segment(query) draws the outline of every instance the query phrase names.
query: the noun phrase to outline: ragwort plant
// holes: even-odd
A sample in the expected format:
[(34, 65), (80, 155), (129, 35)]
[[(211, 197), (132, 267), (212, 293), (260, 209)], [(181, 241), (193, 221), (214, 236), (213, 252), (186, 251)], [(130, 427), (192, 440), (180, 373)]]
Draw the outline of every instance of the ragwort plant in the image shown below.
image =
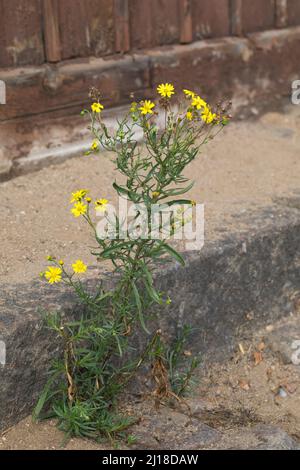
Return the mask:
[[(58, 417), (59, 426), (68, 436), (111, 437), (121, 433), (135, 420), (117, 413), (117, 399), (139, 367), (147, 361), (151, 363), (155, 388), (154, 393), (157, 405), (164, 399), (174, 397), (178, 399), (187, 389), (199, 360), (184, 350), (184, 344), (190, 327), (185, 327), (173, 345), (165, 344), (161, 330), (150, 333), (148, 323), (150, 312), (171, 303), (171, 299), (154, 287), (153, 270), (156, 261), (171, 257), (183, 265), (183, 257), (163, 238), (125, 237), (121, 234), (122, 222), (116, 215), (114, 220), (117, 236), (113, 238), (99, 237), (94, 216), (99, 211), (107, 218), (108, 199), (102, 198), (93, 201), (87, 189), (79, 189), (71, 195), (71, 211), (75, 218), (83, 218), (93, 232), (97, 246), (93, 253), (97, 259), (111, 261), (117, 274), (114, 289), (106, 290), (100, 280), (98, 290), (91, 294), (80, 280), (88, 268), (80, 258), (72, 264), (72, 270), (66, 267), (64, 261), (48, 256), (49, 265), (46, 271), (40, 274), (51, 284), (63, 282), (73, 288), (84, 307), (82, 317), (67, 321), (57, 314), (47, 315), (47, 326), (57, 334), (63, 345), (63, 357), (53, 361), (48, 381), (36, 407), (34, 414), (36, 418)], [(91, 122), (90, 129), (94, 139), (88, 154), (99, 152), (102, 148), (113, 154), (116, 171), (125, 177), (125, 184), (112, 183), (119, 196), (135, 204), (143, 204), (148, 215), (146, 224), (149, 224), (152, 204), (166, 204), (170, 207), (176, 204), (194, 205), (195, 201), (181, 198), (193, 185), (182, 175), (185, 169), (196, 157), (202, 146), (211, 140), (228, 122), (227, 110), (219, 104), (215, 111), (195, 92), (184, 90), (182, 103), (176, 109), (170, 105), (175, 92), (173, 84), (166, 83), (158, 86), (157, 91), (160, 96), (158, 105), (149, 100), (133, 102), (127, 114), (118, 122), (116, 131), (111, 133), (106, 126), (101, 114), (104, 107), (101, 103), (99, 92), (92, 88), (90, 95), (93, 101), (90, 110), (85, 110), (81, 113), (90, 117)], [(135, 351), (129, 339), (141, 327), (147, 332), (149, 339), (142, 354)], [(159, 128), (156, 121), (158, 115), (157, 108), (161, 109), (165, 124)], [(144, 145), (139, 145), (136, 139), (136, 130), (142, 131)], [(174, 234), (178, 226), (173, 218), (170, 235)], [(183, 357), (188, 362), (182, 370)], [(163, 232), (161, 224), (158, 229)]]

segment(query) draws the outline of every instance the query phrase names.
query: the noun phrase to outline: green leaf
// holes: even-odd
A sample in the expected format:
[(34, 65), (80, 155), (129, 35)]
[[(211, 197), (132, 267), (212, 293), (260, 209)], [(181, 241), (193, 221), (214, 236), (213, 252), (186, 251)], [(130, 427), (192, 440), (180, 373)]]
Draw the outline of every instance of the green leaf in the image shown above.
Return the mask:
[(120, 186), (115, 182), (113, 184), (114, 189), (118, 192), (119, 195), (124, 195), (129, 196), (129, 191), (126, 189)]
[(179, 200), (175, 200), (167, 202), (166, 201), (166, 205), (171, 206), (176, 204), (181, 205), (191, 205), (191, 200), (189, 199), (177, 199)]
[(143, 312), (141, 299), (137, 288), (133, 280), (132, 282), (132, 286), (136, 304), (138, 311), (139, 319), (142, 327), (147, 334), (150, 334), (149, 330), (147, 329), (145, 324)]
[(162, 243), (162, 248), (175, 259), (183, 266), (185, 265), (185, 262), (183, 257), (174, 249), (169, 245), (165, 243), (163, 245)]
[(139, 197), (137, 194), (132, 191), (130, 191), (127, 189), (121, 186), (119, 186), (115, 181), (113, 184), (114, 189), (118, 192), (118, 194), (122, 196), (122, 195), (127, 197), (131, 200), (135, 202), (138, 202), (140, 198)]
[(105, 258), (110, 256), (115, 252), (118, 250), (131, 247), (135, 242), (136, 241), (127, 241), (125, 242), (119, 243), (107, 248), (99, 254), (101, 257), (105, 257)]
[(115, 335), (114, 336), (117, 343), (118, 348), (120, 357), (124, 356), (123, 355), (122, 347), (121, 346), (120, 341), (117, 334)]
[(50, 377), (45, 386), (35, 407), (33, 411), (33, 419), (36, 420), (38, 419), (41, 412), (44, 407), (45, 403), (53, 396), (57, 393), (58, 392), (56, 392), (49, 394), (49, 392), (54, 381), (59, 374), (59, 372), (57, 372)]
[(146, 265), (143, 265), (142, 267), (143, 273), (144, 271), (145, 276), (143, 280), (146, 288), (149, 295), (156, 303), (161, 304), (161, 299), (158, 293), (153, 286), (153, 281), (152, 276)]
[(191, 182), (189, 185), (183, 188), (179, 189), (171, 189), (163, 192), (164, 195), (167, 196), (175, 196), (183, 194), (189, 191), (194, 186), (194, 182)]

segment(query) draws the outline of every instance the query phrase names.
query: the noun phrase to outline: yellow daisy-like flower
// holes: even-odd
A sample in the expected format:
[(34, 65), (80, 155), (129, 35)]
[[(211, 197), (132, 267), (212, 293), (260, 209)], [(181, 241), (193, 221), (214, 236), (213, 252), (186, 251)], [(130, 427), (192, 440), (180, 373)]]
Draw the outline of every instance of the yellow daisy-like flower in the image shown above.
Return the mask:
[(193, 98), (192, 103), (191, 103), (193, 107), (194, 107), (198, 110), (202, 109), (207, 107), (207, 104), (200, 96), (196, 95)]
[(175, 93), (173, 84), (168, 83), (164, 83), (166, 84), (161, 84), (157, 87), (157, 91), (162, 97), (169, 98)]
[(76, 204), (75, 202), (73, 209), (72, 207), (71, 212), (74, 216), (74, 217), (78, 217), (85, 214), (87, 211), (87, 206), (81, 202), (77, 202)]
[(161, 194), (157, 191), (153, 191), (152, 194), (152, 198), (156, 198)]
[(64, 261), (63, 260), (59, 260), (59, 265), (63, 266), (64, 265)]
[(95, 208), (97, 212), (105, 212), (106, 208), (107, 208), (108, 200), (106, 199), (100, 199), (95, 201)]
[(70, 203), (77, 202), (79, 202), (87, 195), (88, 191), (89, 190), (81, 189), (77, 191), (73, 193), (72, 192), (72, 197), (70, 201)]
[(191, 121), (192, 119), (193, 121), (193, 113), (189, 111), (187, 111), (186, 115), (186, 119)]
[(91, 148), (94, 152), (95, 151), (99, 149), (99, 145), (97, 141), (95, 140), (94, 140), (91, 146)]
[(61, 282), (62, 278), (62, 271), (60, 268), (56, 267), (50, 266), (46, 272), (45, 273), (45, 277), (51, 285), (52, 284)]
[(87, 267), (83, 262), (82, 260), (77, 260), (73, 265), (72, 263), (72, 267), (74, 271), (74, 273), (81, 274), (86, 272), (87, 268)]
[(101, 112), (104, 108), (104, 107), (101, 103), (97, 102), (94, 102), (91, 106), (92, 111), (95, 113), (101, 113)]
[(187, 89), (184, 89), (183, 91), (184, 93), (187, 97), (194, 98), (195, 94), (194, 92)]
[(203, 111), (202, 110), (201, 119), (207, 124), (209, 124), (213, 122), (216, 118), (217, 117), (215, 113), (212, 113), (209, 107), (205, 107)]
[(153, 110), (152, 110), (155, 106), (155, 104), (149, 100), (144, 100), (146, 101), (142, 101), (141, 104), (142, 106), (138, 109), (140, 110), (142, 115), (151, 114), (153, 114)]

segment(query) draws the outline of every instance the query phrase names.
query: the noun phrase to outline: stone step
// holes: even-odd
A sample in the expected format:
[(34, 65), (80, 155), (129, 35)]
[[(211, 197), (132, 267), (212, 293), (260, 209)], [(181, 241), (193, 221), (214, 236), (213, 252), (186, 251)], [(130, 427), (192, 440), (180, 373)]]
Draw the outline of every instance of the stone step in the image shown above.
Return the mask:
[[(288, 315), (295, 307), (293, 296), (300, 288), (300, 210), (284, 205), (275, 205), (243, 218), (247, 230), (240, 231), (232, 229), (218, 240), (208, 241), (202, 251), (185, 253), (186, 263), (184, 269), (173, 263), (157, 276), (156, 281), (160, 289), (168, 293), (172, 300), (171, 308), (152, 324), (153, 329), (159, 327), (172, 337), (185, 322), (194, 328), (190, 341), (191, 350), (203, 353), (205, 360), (215, 361), (227, 357), (234, 349), (237, 339), (262, 326)], [(81, 310), (71, 292), (58, 287), (45, 286), (37, 282), (7, 285), (2, 288), (0, 310), (0, 340), (6, 345), (6, 363), (0, 367), (0, 429), (4, 429), (19, 420), (30, 412), (45, 382), (50, 361), (58, 352), (58, 344), (41, 322), (41, 310), (58, 310), (67, 315), (79, 315)], [(138, 347), (142, 347), (144, 339), (142, 334), (137, 341)], [(90, 279), (91, 288), (96, 280)]]

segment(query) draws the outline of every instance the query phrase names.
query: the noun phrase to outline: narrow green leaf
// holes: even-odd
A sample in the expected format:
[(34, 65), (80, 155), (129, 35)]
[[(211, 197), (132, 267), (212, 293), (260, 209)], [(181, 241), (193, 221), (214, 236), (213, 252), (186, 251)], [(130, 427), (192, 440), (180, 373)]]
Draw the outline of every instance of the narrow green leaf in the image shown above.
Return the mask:
[(135, 298), (136, 305), (138, 310), (139, 318), (141, 325), (144, 330), (147, 334), (150, 334), (149, 330), (147, 329), (145, 324), (143, 312), (141, 299), (137, 288), (134, 282), (135, 281), (132, 281), (132, 285), (133, 291)]
[(156, 303), (161, 304), (161, 299), (158, 293), (153, 286), (153, 281), (152, 276), (148, 269), (147, 269), (146, 265), (143, 265), (142, 269), (143, 269), (145, 276), (145, 277), (143, 280), (146, 288), (149, 295)]
[(37, 420), (46, 402), (53, 396), (58, 392), (55, 392), (51, 394), (49, 394), (49, 392), (54, 381), (58, 375), (59, 373), (57, 372), (50, 377), (45, 386), (35, 407), (32, 415), (34, 420)]
[(174, 249), (169, 245), (165, 243), (162, 246), (163, 249), (175, 259), (183, 266), (185, 265), (185, 262), (183, 257)]
[(114, 189), (118, 192), (118, 194), (122, 196), (122, 195), (125, 196), (131, 200), (135, 202), (138, 202), (139, 200), (139, 196), (135, 193), (133, 191), (129, 191), (129, 190), (121, 186), (119, 186), (115, 181), (113, 184)]
[(183, 188), (179, 189), (172, 189), (164, 191), (164, 193), (163, 194), (167, 196), (175, 196), (183, 194), (189, 191), (194, 186), (194, 182), (191, 182), (189, 185)]
[(120, 243), (119, 243), (107, 248), (100, 253), (100, 256), (105, 257), (107, 257), (111, 255), (118, 250), (124, 248), (128, 248), (132, 246), (135, 242), (136, 241), (128, 241)]
[(126, 189), (120, 186), (115, 182), (113, 184), (114, 189), (118, 192), (119, 195), (124, 195), (129, 196), (129, 191)]
[(171, 206), (176, 204), (181, 205), (191, 205), (191, 200), (189, 199), (177, 199), (179, 200), (175, 200), (167, 202), (166, 201), (166, 205)]

